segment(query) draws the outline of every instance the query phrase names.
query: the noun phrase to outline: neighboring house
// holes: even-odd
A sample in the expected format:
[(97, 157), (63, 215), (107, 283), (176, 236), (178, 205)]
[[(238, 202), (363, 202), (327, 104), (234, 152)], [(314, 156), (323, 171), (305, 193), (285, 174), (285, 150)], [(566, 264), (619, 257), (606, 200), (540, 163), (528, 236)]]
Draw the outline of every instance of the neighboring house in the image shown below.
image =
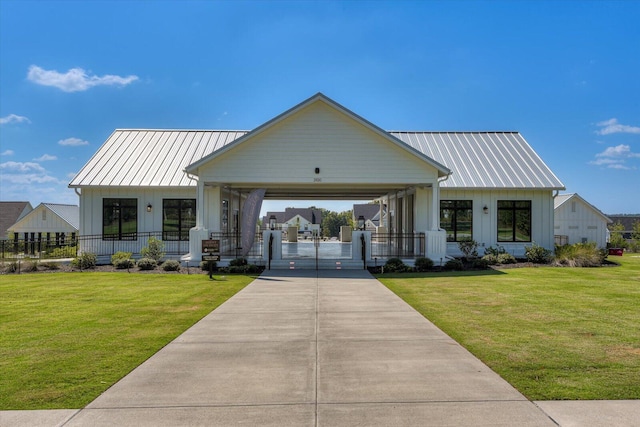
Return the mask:
[(374, 231), (378, 230), (378, 227), (383, 226), (384, 228), (384, 220), (381, 225), (380, 216), (381, 209), (380, 204), (367, 203), (369, 204), (354, 204), (352, 212), (353, 214), (353, 223), (357, 225), (358, 221), (361, 216), (365, 219), (365, 230), (370, 231)]
[(598, 209), (589, 203), (576, 193), (571, 194), (561, 194), (555, 197), (554, 202), (554, 227), (555, 243), (559, 245), (580, 243), (595, 242), (597, 246), (602, 248), (606, 247), (608, 231), (606, 226), (613, 221), (605, 215)]
[(17, 238), (33, 242), (46, 242), (60, 244), (64, 244), (67, 239), (75, 239), (79, 230), (79, 207), (75, 205), (45, 203), (41, 203), (9, 228), (9, 231)]
[(634, 231), (634, 226), (636, 223), (640, 223), (640, 214), (630, 214), (626, 215), (607, 215), (611, 220), (613, 225), (620, 223), (624, 228), (622, 232), (623, 237), (628, 240), (632, 239), (632, 235)]
[(273, 214), (276, 219), (276, 229), (286, 230), (290, 227), (298, 227), (298, 233), (302, 233), (315, 232), (319, 233), (322, 221), (322, 214), (319, 209), (305, 208), (286, 208), (284, 212), (267, 212), (266, 216), (263, 219), (263, 227), (269, 227), (269, 219)]
[(9, 238), (8, 229), (19, 220), (32, 210), (33, 208), (30, 202), (22, 201), (8, 201), (4, 202), (0, 202), (0, 240)]
[[(518, 132), (414, 132), (386, 131), (325, 96), (319, 93), (250, 131), (118, 129), (114, 131), (68, 185), (80, 194), (80, 234), (85, 235), (103, 235), (104, 242), (121, 241), (120, 250), (126, 250), (127, 241), (137, 241), (140, 232), (156, 232), (169, 228), (180, 231), (167, 237), (188, 241), (188, 252), (183, 259), (200, 260), (202, 253), (202, 241), (217, 233), (223, 235), (238, 225), (246, 199), (264, 191), (265, 199), (288, 200), (378, 200), (387, 206), (386, 224), (390, 233), (417, 236), (394, 240), (408, 256), (426, 256), (440, 261), (448, 255), (458, 255), (458, 241), (471, 237), (484, 246), (499, 244), (511, 253), (520, 257), (532, 242), (551, 250), (554, 245), (554, 194), (565, 187)], [(255, 226), (241, 233), (254, 234)]]

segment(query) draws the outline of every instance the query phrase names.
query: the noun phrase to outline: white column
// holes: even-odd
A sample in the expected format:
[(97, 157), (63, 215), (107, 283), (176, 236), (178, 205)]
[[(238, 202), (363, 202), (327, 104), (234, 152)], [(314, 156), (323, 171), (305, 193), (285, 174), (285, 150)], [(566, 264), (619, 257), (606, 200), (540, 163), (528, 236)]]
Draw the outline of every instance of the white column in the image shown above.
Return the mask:
[(439, 218), (440, 214), (439, 210), (440, 202), (439, 204), (440, 198), (440, 191), (439, 182), (437, 181), (432, 184), (432, 213), (431, 230), (436, 231), (440, 229), (440, 220)]
[(204, 229), (204, 207), (205, 203), (204, 194), (204, 182), (198, 177), (197, 188), (197, 196), (196, 203), (197, 207), (196, 216), (196, 229)]

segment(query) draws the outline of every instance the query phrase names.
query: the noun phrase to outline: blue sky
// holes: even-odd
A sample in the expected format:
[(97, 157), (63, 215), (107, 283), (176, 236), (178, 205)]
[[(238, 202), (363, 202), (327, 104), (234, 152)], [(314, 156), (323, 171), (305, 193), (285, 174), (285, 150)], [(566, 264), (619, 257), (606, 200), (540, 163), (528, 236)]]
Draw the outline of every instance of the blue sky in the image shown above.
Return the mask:
[[(29, 200), (34, 206), (41, 202), (78, 203), (78, 197), (66, 185), (115, 128), (184, 128), (250, 130), (319, 91), (380, 127), (390, 130), (519, 130), (571, 192), (576, 192), (606, 213), (640, 213), (640, 1), (376, 1), (325, 2), (137, 1), (50, 1), (0, 0), (0, 200)], [(264, 205), (273, 210), (305, 203), (286, 201)], [(327, 205), (317, 201), (316, 205), (346, 211), (348, 203)]]

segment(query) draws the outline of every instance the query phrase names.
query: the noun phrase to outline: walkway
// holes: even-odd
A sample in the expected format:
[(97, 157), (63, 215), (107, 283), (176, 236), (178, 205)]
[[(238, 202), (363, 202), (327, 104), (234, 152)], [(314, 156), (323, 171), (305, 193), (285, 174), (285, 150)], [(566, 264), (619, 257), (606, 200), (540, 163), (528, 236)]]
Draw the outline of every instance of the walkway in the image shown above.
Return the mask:
[[(3, 425), (119, 426), (197, 425), (324, 426), (556, 426), (551, 418), (463, 348), (425, 319), (367, 273), (361, 271), (307, 271), (271, 271), (263, 275), (116, 384), (81, 411), (8, 411), (0, 414)], [(561, 415), (568, 416), (566, 425), (580, 425), (564, 405), (556, 408)], [(637, 415), (638, 405), (633, 402), (626, 408)], [(595, 410), (590, 421), (607, 412)], [(609, 418), (607, 425), (617, 425)]]

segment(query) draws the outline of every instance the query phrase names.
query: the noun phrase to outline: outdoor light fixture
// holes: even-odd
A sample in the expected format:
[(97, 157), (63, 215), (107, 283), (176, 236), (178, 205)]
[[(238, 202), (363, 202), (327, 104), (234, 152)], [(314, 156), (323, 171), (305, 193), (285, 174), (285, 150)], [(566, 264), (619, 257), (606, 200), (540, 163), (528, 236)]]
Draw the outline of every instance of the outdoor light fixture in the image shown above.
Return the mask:
[(147, 212), (151, 212), (152, 211), (152, 207), (151, 203), (148, 203), (146, 208)]
[(360, 215), (358, 218), (358, 229), (362, 231), (364, 230), (365, 226), (365, 219), (363, 215)]
[(489, 210), (487, 206), (485, 205), (483, 208), (483, 210), (484, 214), (488, 214)]
[(271, 215), (269, 218), (269, 226), (270, 230), (275, 230), (276, 226), (276, 219), (275, 215)]

